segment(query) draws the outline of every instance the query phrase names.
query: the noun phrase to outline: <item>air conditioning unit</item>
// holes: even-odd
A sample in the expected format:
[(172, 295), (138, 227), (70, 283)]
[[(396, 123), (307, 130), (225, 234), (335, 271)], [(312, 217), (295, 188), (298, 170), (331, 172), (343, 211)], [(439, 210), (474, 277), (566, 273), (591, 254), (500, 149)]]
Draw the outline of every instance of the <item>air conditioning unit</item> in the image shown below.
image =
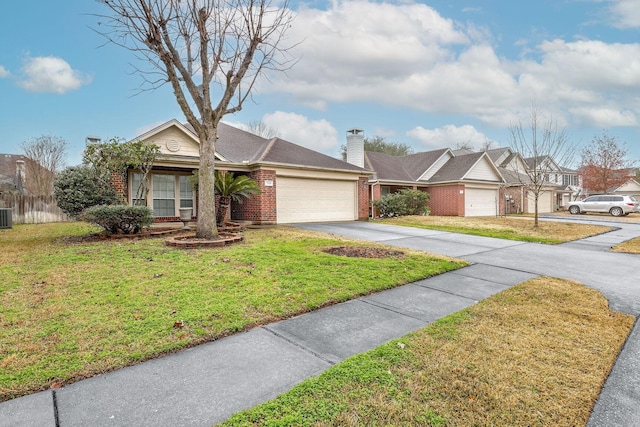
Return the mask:
[(0, 208), (0, 229), (7, 229), (12, 228), (12, 209), (4, 208)]

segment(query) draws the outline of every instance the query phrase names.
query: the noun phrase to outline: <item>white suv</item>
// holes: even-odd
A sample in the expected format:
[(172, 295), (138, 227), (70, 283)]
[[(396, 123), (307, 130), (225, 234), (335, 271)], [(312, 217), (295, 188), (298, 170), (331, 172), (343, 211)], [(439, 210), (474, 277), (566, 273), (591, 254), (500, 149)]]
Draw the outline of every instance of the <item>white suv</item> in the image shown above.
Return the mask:
[(633, 212), (640, 212), (639, 202), (634, 196), (622, 195), (593, 195), (581, 201), (575, 201), (568, 204), (567, 209), (572, 214), (579, 214), (589, 212), (609, 213), (613, 216), (618, 216), (627, 215)]

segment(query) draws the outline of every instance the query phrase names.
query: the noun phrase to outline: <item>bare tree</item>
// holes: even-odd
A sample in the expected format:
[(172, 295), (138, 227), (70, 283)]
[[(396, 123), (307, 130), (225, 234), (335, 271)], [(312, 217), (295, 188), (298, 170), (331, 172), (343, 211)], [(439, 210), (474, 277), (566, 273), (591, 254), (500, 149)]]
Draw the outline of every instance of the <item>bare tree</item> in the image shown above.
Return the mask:
[(624, 143), (618, 144), (616, 137), (609, 136), (606, 132), (601, 136), (596, 136), (589, 145), (583, 148), (582, 153), (582, 162), (579, 169), (583, 180), (583, 187), (591, 191), (604, 193), (613, 187), (620, 186), (630, 179), (633, 174), (632, 168), (635, 163), (627, 158), (628, 152)]
[(546, 187), (551, 185), (548, 179), (549, 175), (556, 172), (556, 166), (568, 166), (572, 163), (576, 145), (570, 142), (565, 129), (560, 128), (554, 118), (541, 116), (534, 105), (529, 112), (529, 123), (523, 124), (521, 121), (509, 127), (509, 136), (511, 147), (514, 151), (519, 153), (528, 162), (526, 167), (516, 167), (517, 175), (520, 179), (520, 184), (532, 194), (534, 199), (534, 228), (539, 227), (539, 214), (538, 203), (540, 195), (544, 192)]
[(67, 152), (67, 141), (56, 136), (45, 135), (36, 138), (32, 138), (21, 143), (21, 147), (25, 156), (31, 160), (25, 163), (26, 173), (26, 181), (30, 183), (29, 187), (34, 194), (44, 196), (48, 196), (53, 194), (53, 183), (56, 173), (63, 169), (65, 165)]
[[(413, 154), (413, 147), (405, 143), (389, 141), (384, 137), (378, 136), (374, 136), (371, 138), (364, 137), (364, 151), (385, 153), (386, 154), (399, 157)], [(342, 160), (347, 160), (347, 145), (343, 144), (340, 148), (340, 153)]]
[(250, 121), (246, 126), (246, 130), (254, 134), (262, 137), (268, 139), (274, 138), (279, 136), (277, 129), (272, 128), (262, 121)]
[(169, 82), (188, 123), (194, 128), (200, 142), (199, 185), (197, 236), (201, 238), (213, 238), (217, 236), (214, 189), (215, 175), (214, 158), (218, 124), (224, 115), (240, 111), (259, 77), (268, 71), (284, 71), (293, 61), (287, 56), (288, 48), (281, 46), (286, 31), (294, 17), (286, 0), (279, 2), (268, 0), (97, 0), (109, 9), (109, 13), (98, 16), (104, 19), (100, 33), (113, 43), (128, 49), (150, 66), (151, 70), (139, 70), (146, 85), (153, 89)]

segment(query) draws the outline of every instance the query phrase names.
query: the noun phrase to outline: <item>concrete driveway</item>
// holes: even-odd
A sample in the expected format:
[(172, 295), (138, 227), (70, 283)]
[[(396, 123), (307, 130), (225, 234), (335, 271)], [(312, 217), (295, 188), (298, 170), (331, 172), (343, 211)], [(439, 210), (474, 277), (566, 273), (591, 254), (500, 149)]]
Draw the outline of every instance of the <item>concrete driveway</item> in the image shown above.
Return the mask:
[[(612, 309), (636, 316), (640, 316), (640, 255), (609, 252), (612, 245), (640, 236), (640, 223), (615, 222), (607, 218), (589, 217), (545, 218), (541, 220), (586, 222), (615, 227), (611, 232), (565, 244), (551, 245), (518, 242), (429, 230), (416, 229), (370, 222), (352, 223), (310, 224), (300, 225), (303, 229), (319, 231), (355, 238), (461, 258), (479, 265), (497, 267), (502, 271), (511, 270), (534, 275), (544, 275), (575, 280), (600, 291), (608, 298)], [(590, 427), (600, 426), (633, 427), (640, 425), (640, 327), (637, 322), (632, 333), (621, 353), (596, 404), (588, 425)]]

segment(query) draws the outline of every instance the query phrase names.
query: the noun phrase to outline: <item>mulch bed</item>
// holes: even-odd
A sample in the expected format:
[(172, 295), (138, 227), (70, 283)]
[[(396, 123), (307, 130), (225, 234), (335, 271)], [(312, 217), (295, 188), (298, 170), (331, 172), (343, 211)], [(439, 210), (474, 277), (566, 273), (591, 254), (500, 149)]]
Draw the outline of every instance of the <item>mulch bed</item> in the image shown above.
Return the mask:
[(350, 257), (373, 258), (387, 258), (403, 256), (404, 252), (397, 250), (368, 246), (342, 246), (338, 247), (334, 247), (323, 249), (323, 252), (334, 255)]

